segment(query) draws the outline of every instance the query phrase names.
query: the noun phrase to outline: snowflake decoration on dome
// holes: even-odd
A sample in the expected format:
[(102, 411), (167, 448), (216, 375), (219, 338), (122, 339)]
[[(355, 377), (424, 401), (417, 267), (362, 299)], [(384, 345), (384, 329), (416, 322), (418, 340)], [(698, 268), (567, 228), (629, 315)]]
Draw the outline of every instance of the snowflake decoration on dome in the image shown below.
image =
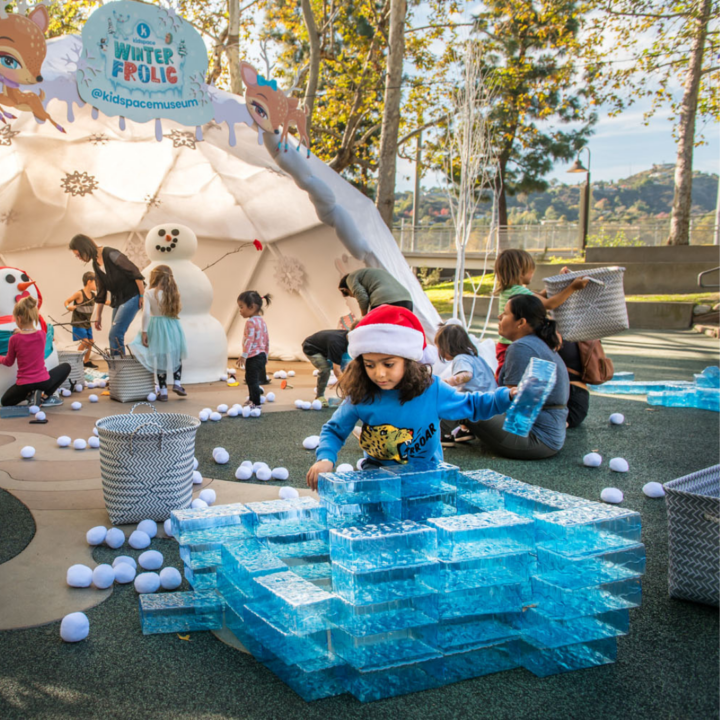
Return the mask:
[(153, 194), (147, 194), (144, 199), (145, 202), (148, 209), (159, 207), (163, 202), (158, 198), (157, 193)]
[(106, 144), (109, 140), (108, 136), (102, 133), (94, 133), (87, 137), (87, 141), (95, 145), (102, 145)]
[(0, 213), (0, 224), (9, 225), (19, 220), (20, 214), (13, 209), (11, 209), (6, 212)]
[(197, 142), (194, 133), (186, 131), (181, 131), (174, 128), (169, 134), (164, 136), (172, 140), (174, 149), (175, 148), (187, 147), (194, 150)]
[(0, 146), (8, 146), (12, 145), (12, 141), (14, 137), (20, 134), (19, 131), (12, 130), (11, 126), (6, 124), (0, 128)]
[(76, 196), (80, 195), (84, 197), (87, 194), (93, 194), (93, 191), (99, 187), (99, 185), (94, 176), (90, 175), (86, 172), (75, 171), (74, 173), (66, 173), (65, 177), (61, 182), (64, 192)]
[(292, 293), (297, 293), (304, 287), (305, 281), (305, 269), (301, 262), (296, 258), (285, 256), (281, 256), (275, 264), (275, 278), (281, 287)]

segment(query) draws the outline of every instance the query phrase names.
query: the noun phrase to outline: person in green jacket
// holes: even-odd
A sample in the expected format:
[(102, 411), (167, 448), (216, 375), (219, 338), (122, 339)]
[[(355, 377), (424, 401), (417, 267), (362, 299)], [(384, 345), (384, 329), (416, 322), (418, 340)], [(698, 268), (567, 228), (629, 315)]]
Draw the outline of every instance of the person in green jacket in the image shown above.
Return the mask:
[(356, 299), (359, 305), (363, 316), (373, 309), (383, 304), (399, 306), (413, 311), (413, 304), (411, 295), (408, 289), (392, 276), (391, 272), (378, 268), (364, 268), (348, 274), (342, 277), (339, 284), (339, 290), (344, 297), (352, 297)]

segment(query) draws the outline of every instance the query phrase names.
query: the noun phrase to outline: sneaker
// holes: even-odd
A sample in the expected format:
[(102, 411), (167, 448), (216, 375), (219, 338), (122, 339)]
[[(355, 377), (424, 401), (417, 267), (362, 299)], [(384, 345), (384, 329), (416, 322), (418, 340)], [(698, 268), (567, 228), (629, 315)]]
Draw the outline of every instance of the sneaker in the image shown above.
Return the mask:
[(177, 383), (176, 382), (173, 386), (173, 392), (180, 396), (184, 397), (187, 396), (187, 391), (183, 388), (181, 384)]
[(31, 392), (29, 399), (30, 406), (35, 406), (40, 407), (42, 403), (42, 398), (43, 394), (42, 390), (38, 389)]
[(157, 400), (160, 402), (167, 402), (168, 400), (168, 396), (167, 392), (163, 394), (162, 393), (157, 396)]
[(445, 448), (450, 448), (455, 447), (456, 443), (455, 437), (451, 434), (444, 434), (441, 439), (441, 446)]
[(473, 433), (465, 429), (461, 428), (453, 433), (455, 443), (461, 443), (470, 441), (476, 438)]
[(327, 408), (329, 405), (328, 401), (324, 396), (320, 396), (316, 398), (316, 399), (320, 401), (323, 408)]
[(83, 363), (84, 368), (95, 369), (97, 369), (99, 366), (95, 364), (91, 361), (88, 361)]

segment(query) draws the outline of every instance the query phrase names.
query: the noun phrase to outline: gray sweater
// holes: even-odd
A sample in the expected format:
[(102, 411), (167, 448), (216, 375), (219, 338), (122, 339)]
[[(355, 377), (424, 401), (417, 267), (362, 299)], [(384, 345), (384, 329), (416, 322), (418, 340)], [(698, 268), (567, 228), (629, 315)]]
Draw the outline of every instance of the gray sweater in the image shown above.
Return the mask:
[(363, 314), (367, 313), (370, 309), (379, 305), (401, 301), (412, 302), (411, 293), (386, 270), (377, 268), (365, 268), (350, 273), (347, 278), (347, 285), (353, 296), (357, 301)]

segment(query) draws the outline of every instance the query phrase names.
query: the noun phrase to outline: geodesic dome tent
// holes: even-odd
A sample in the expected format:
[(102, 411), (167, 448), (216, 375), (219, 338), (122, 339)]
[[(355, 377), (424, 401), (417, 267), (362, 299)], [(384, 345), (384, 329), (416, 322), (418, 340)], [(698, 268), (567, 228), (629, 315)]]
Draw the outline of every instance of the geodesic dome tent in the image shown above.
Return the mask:
[[(127, 254), (142, 270), (147, 264), (144, 238), (149, 229), (166, 222), (188, 225), (200, 240), (194, 263), (205, 270), (214, 288), (213, 314), (226, 329), (231, 357), (239, 354), (244, 322), (237, 313), (235, 299), (240, 291), (252, 288), (275, 297), (265, 315), (270, 331), (271, 357), (302, 360), (301, 340), (319, 329), (337, 327), (339, 317), (350, 311), (337, 289), (338, 279), (345, 273), (366, 265), (386, 268), (411, 291), (417, 312), (431, 338), (440, 319), (421, 289), (372, 202), (314, 156), (307, 157), (304, 148), (278, 152), (276, 138), (256, 129), (242, 98), (208, 87), (215, 119), (195, 129), (166, 119), (140, 123), (104, 115), (79, 98), (76, 75), (81, 60), (82, 40), (76, 35), (49, 40), (42, 70), (43, 81), (26, 89), (45, 93), (45, 108), (66, 132), (60, 132), (48, 122), (40, 124), (26, 111), (0, 127), (0, 261), (28, 272), (44, 294), (44, 314), (60, 321), (63, 313), (62, 301), (80, 287), (83, 268), (66, 247), (73, 234), (84, 233)], [(251, 242), (257, 238), (264, 246), (263, 252), (255, 251)], [(64, 333), (55, 333), (61, 345)]]

